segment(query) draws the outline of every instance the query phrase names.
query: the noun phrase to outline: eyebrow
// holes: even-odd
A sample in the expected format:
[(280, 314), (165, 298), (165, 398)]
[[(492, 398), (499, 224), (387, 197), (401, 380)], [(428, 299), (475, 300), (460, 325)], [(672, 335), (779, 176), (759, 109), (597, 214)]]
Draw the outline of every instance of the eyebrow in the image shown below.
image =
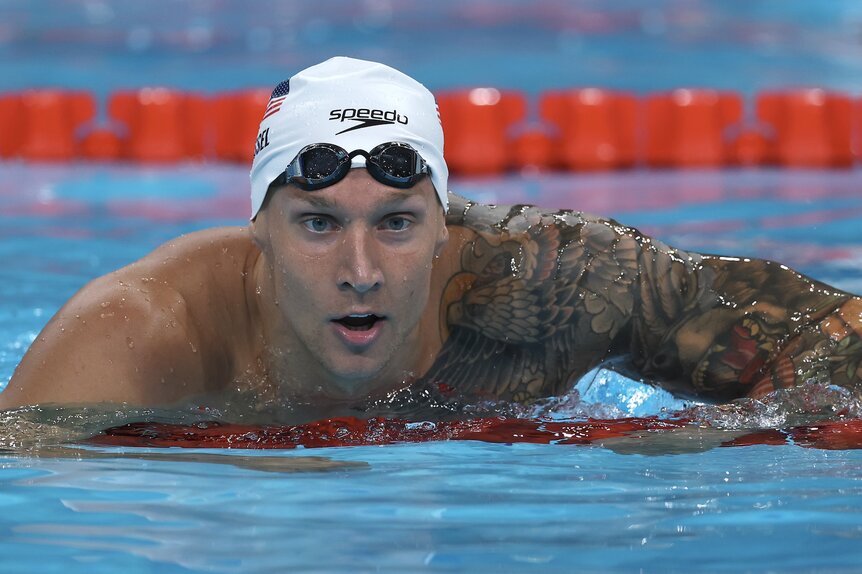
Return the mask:
[(326, 198), (318, 196), (308, 192), (305, 192), (301, 195), (296, 194), (295, 199), (311, 205), (309, 206), (319, 209), (333, 209), (337, 207), (337, 202), (333, 202)]
[[(312, 192), (304, 192), (303, 195), (297, 195), (293, 197), (300, 201), (308, 204), (313, 208), (325, 210), (332, 210), (338, 208), (338, 202), (316, 195)], [(402, 192), (393, 194), (392, 198), (388, 199), (380, 204), (380, 208), (384, 210), (394, 208), (406, 202), (417, 195), (415, 194)]]
[(392, 198), (381, 203), (380, 207), (384, 209), (390, 209), (399, 206), (413, 198), (418, 196), (418, 194), (409, 192), (411, 190), (403, 190), (392, 195)]

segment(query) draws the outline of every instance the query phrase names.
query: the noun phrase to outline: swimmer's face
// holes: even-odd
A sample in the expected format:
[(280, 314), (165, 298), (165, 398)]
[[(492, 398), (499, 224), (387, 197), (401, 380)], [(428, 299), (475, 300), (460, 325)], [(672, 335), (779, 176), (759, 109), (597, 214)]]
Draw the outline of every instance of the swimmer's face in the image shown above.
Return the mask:
[(376, 181), (363, 169), (354, 169), (338, 184), (310, 192), (289, 185), (273, 191), (268, 203), (252, 225), (253, 235), (273, 273), (274, 296), (288, 335), (299, 349), (289, 360), (310, 362), (309, 376), (321, 376), (337, 385), (336, 394), (348, 397), (361, 396), (375, 389), (375, 382), (405, 375), (417, 353), (418, 325), (428, 302), (434, 257), (448, 238), (444, 215), (429, 177), (407, 190), (393, 188)]

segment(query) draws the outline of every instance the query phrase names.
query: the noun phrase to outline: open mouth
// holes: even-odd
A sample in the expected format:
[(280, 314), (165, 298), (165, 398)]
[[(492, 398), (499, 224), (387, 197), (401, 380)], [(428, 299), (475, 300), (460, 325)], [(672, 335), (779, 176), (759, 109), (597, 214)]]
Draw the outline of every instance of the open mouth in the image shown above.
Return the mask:
[(372, 329), (377, 322), (383, 320), (383, 317), (380, 317), (373, 314), (363, 314), (359, 315), (349, 315), (335, 320), (335, 322), (341, 324), (346, 328), (353, 331), (366, 331)]

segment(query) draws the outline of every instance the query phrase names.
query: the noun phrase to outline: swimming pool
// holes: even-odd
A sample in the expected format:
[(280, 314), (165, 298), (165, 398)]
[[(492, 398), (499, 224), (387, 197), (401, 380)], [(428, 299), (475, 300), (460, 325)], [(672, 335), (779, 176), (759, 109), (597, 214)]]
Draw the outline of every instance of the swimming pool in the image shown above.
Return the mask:
[[(0, 462), (0, 562), (4, 571), (169, 571), (492, 571), (857, 571), (861, 553), (862, 522), (856, 505), (862, 492), (862, 451), (808, 449), (793, 445), (710, 448), (735, 436), (694, 432), (665, 441), (607, 440), (596, 446), (485, 443), (474, 441), (269, 451), (89, 447), (57, 457), (5, 456)], [(85, 281), (140, 256), (164, 240), (200, 227), (243, 223), (246, 199), (235, 192), (246, 184), (247, 170), (230, 166), (138, 168), (83, 164), (66, 166), (0, 165), (0, 290), (0, 380), (4, 385), (30, 341), (55, 309)], [(857, 290), (862, 210), (861, 171), (798, 172), (741, 170), (526, 176), (456, 180), (452, 186), (479, 200), (507, 202), (517, 198), (610, 214), (674, 243), (706, 251), (779, 257), (793, 266), (846, 289)], [(601, 407), (576, 402), (552, 414), (563, 417), (645, 415), (683, 406), (670, 397), (607, 374), (581, 385), (584, 401), (601, 401)], [(782, 424), (781, 413), (750, 411), (725, 426)]]
[[(1, 572), (378, 572), (858, 572), (862, 562), (861, 451), (804, 448), (804, 443), (716, 448), (739, 434), (734, 429), (792, 425), (796, 414), (775, 404), (751, 404), (738, 409), (690, 411), (714, 427), (599, 441), (590, 445), (456, 441), (268, 451), (83, 446), (31, 456), (15, 451), (23, 440), (51, 445), (66, 439), (63, 427), (85, 435), (124, 417), (110, 413), (61, 413), (61, 428), (27, 426), (28, 416), (0, 417), (0, 554)], [(159, 0), (118, 10), (108, 2), (8, 2), (0, 8), (0, 90), (53, 84), (90, 89), (102, 96), (119, 87), (159, 84), (209, 91), (277, 82), (287, 72), (338, 53), (386, 60), (437, 88), (484, 84), (536, 93), (549, 88), (588, 84), (643, 91), (702, 84), (751, 92), (799, 83), (860, 92), (862, 71), (855, 35), (862, 12), (853, 0), (822, 4), (790, 0), (731, 5), (692, 0), (583, 2), (576, 13), (558, 1), (393, 3), (324, 1), (302, 6), (273, 2), (176, 3)], [(0, 164), (0, 389), (50, 314), (86, 281), (140, 257), (165, 240), (202, 227), (244, 224), (247, 214), (248, 167), (217, 164), (184, 164), (166, 167), (79, 163), (57, 165), (4, 162)], [(603, 174), (519, 174), (452, 181), (452, 189), (477, 201), (537, 203), (607, 215), (688, 250), (773, 258), (847, 291), (862, 293), (862, 170), (749, 170), (635, 171)], [(663, 393), (603, 371), (586, 376), (571, 398), (541, 413), (550, 420), (660, 415), (688, 405)], [(856, 405), (839, 395), (828, 404), (860, 415)]]

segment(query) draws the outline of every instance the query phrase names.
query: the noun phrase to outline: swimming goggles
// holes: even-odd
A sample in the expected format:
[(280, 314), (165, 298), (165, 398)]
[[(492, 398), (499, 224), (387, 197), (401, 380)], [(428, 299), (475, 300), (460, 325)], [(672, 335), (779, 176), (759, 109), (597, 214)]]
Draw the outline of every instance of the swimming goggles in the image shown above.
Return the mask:
[(358, 150), (350, 152), (334, 144), (324, 143), (311, 144), (302, 148), (283, 173), (271, 185), (293, 183), (305, 191), (317, 190), (337, 183), (345, 177), (351, 168), (352, 159), (361, 154), (366, 160), (365, 167), (373, 178), (386, 185), (398, 188), (409, 188), (415, 185), (423, 175), (431, 173), (425, 161), (414, 148), (408, 144), (399, 142), (386, 142), (375, 147), (369, 152)]

